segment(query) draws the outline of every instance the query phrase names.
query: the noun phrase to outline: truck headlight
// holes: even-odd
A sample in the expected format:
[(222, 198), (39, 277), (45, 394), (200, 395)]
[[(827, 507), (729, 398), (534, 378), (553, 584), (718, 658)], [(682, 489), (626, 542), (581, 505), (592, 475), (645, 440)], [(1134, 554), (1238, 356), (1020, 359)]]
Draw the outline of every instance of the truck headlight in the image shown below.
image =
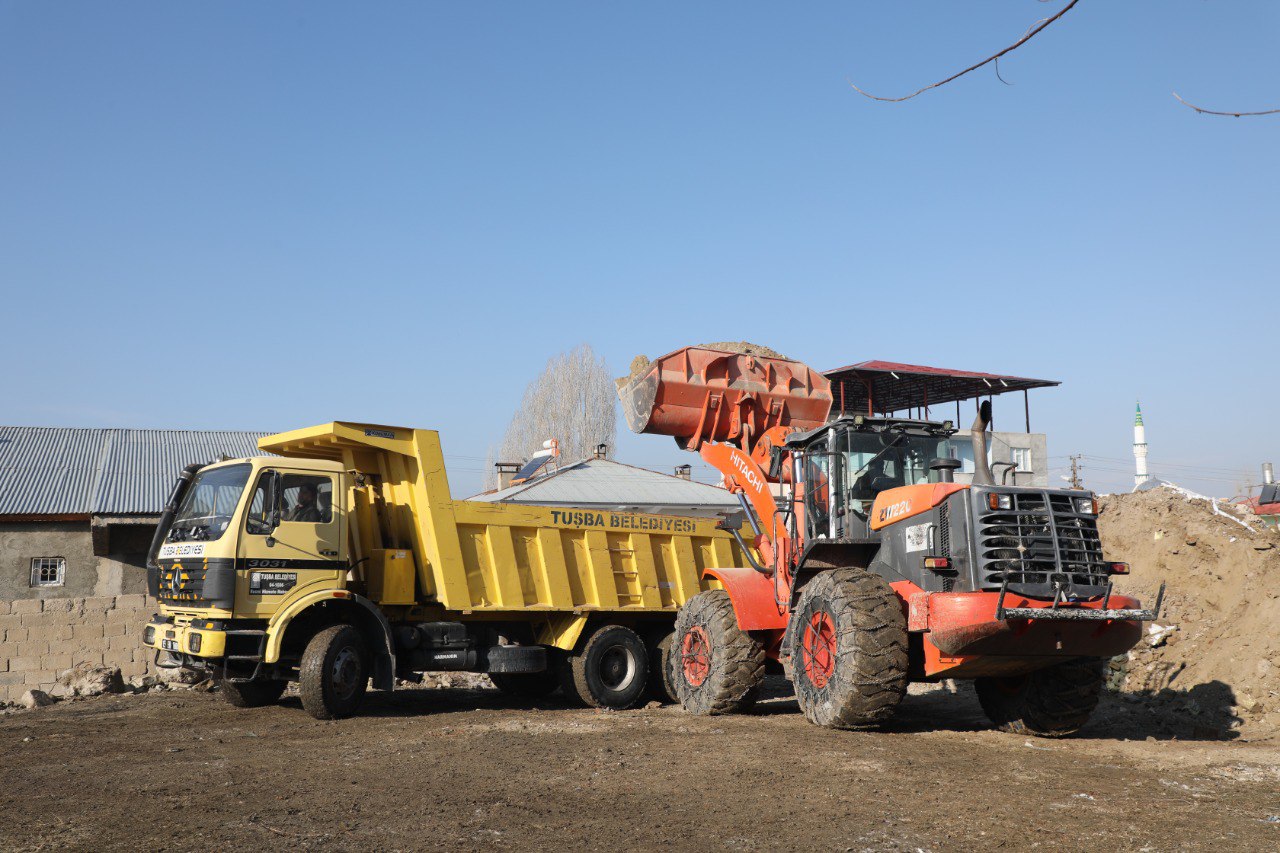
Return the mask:
[(191, 633), (189, 636), (188, 643), (189, 651), (193, 653), (199, 653), (202, 645), (202, 635), (198, 633)]
[(144, 632), (144, 644), (149, 645), (154, 645), (155, 642), (156, 630), (154, 626), (149, 625)]

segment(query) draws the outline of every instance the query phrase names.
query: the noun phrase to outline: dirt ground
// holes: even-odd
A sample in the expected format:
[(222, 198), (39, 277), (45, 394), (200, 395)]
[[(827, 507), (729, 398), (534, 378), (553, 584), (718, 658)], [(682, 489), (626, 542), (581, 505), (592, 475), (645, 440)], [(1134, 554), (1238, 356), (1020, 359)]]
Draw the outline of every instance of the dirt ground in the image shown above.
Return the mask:
[(875, 733), (828, 732), (805, 723), (781, 681), (774, 681), (771, 698), (750, 716), (696, 718), (672, 706), (608, 713), (512, 703), (493, 690), (413, 690), (371, 695), (360, 717), (320, 723), (304, 714), (296, 697), (268, 709), (235, 710), (213, 693), (184, 692), (104, 697), (0, 717), (0, 848), (19, 850), (51, 848), (220, 849), (286, 845), (308, 849), (749, 849), (910, 850), (1063, 848), (1148, 850), (1280, 848), (1280, 740), (1187, 741), (1163, 733), (1179, 727), (1144, 705), (1108, 700), (1083, 735), (1063, 741), (1037, 740), (990, 731), (968, 692), (908, 696), (891, 728)]

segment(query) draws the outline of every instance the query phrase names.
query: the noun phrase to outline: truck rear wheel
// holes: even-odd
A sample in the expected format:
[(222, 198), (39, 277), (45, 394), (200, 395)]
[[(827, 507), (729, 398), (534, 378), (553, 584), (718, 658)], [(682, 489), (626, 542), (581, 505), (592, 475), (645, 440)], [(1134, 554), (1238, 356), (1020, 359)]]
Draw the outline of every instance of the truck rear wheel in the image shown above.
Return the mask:
[(908, 649), (906, 625), (899, 599), (884, 578), (861, 569), (835, 569), (823, 572), (804, 587), (791, 623), (792, 678), (799, 706), (809, 721), (828, 728), (863, 729), (880, 725), (892, 716), (906, 691), (908, 670)]
[(672, 640), (672, 652), (669, 657), (669, 677), (677, 698), (686, 711), (699, 715), (713, 715), (747, 711), (755, 703), (765, 672), (766, 651), (762, 644), (739, 627), (729, 595), (723, 590), (710, 590), (694, 595), (679, 611)]
[(350, 717), (360, 705), (368, 685), (368, 669), (366, 645), (360, 632), (352, 626), (343, 624), (326, 628), (315, 635), (306, 646), (300, 666), (300, 682), (302, 705), (314, 718), (324, 720)]
[(543, 699), (555, 691), (560, 686), (556, 674), (552, 669), (543, 672), (533, 673), (489, 673), (489, 677), (495, 687), (505, 694), (516, 698), (532, 700)]
[(679, 702), (672, 677), (670, 658), (674, 639), (674, 629), (657, 632), (652, 635), (647, 645), (650, 670), (648, 692), (653, 700), (666, 704)]
[(620, 710), (635, 707), (642, 697), (648, 681), (649, 661), (644, 643), (634, 631), (620, 625), (606, 625), (595, 631), (578, 652), (563, 656), (560, 666), (560, 682), (566, 697), (583, 705)]
[(250, 708), (266, 706), (277, 703), (287, 686), (287, 682), (282, 680), (258, 680), (246, 682), (233, 682), (227, 679), (224, 672), (220, 672), (216, 680), (223, 697), (230, 705), (239, 708)]
[(1098, 703), (1101, 689), (1105, 679), (1105, 661), (1097, 659), (1081, 659), (1062, 663), (1021, 676), (1003, 678), (989, 677), (975, 679), (975, 687), (983, 712), (1000, 730), (1043, 737), (1061, 737), (1075, 733), (1087, 722)]

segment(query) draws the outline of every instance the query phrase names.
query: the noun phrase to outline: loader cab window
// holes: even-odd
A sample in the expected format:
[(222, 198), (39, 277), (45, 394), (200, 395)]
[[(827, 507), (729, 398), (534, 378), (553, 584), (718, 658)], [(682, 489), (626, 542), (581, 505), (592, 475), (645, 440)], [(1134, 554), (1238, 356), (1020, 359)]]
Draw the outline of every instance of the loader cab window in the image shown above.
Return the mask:
[(876, 496), (887, 489), (936, 481), (937, 474), (929, 470), (929, 462), (935, 458), (954, 458), (956, 454), (952, 442), (945, 436), (926, 435), (893, 429), (880, 431), (846, 430), (841, 437), (844, 471), (845, 497), (854, 510), (865, 516)]
[[(329, 476), (283, 473), (280, 479), (280, 493), (277, 503), (281, 524), (297, 523), (326, 524), (332, 522), (333, 482)], [(250, 504), (246, 527), (250, 533), (269, 533), (271, 529), (267, 516), (270, 471), (263, 471), (259, 477)]]
[(828, 451), (828, 441), (824, 440), (807, 448), (804, 455), (803, 472), (805, 492), (804, 500), (806, 515), (806, 523), (809, 537), (818, 538), (830, 536), (831, 510), (831, 455)]

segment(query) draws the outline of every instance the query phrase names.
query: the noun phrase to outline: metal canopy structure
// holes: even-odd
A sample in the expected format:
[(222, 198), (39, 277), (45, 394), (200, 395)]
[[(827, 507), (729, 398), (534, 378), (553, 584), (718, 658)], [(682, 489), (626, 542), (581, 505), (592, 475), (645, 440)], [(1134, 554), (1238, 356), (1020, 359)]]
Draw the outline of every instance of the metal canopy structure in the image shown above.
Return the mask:
[[(923, 418), (931, 407), (956, 402), (958, 419), (960, 400), (976, 400), (1010, 392), (1023, 391), (1026, 406), (1025, 392), (1031, 389), (1058, 386), (1059, 381), (948, 369), (884, 361), (866, 361), (823, 372), (832, 383), (835, 410), (845, 414), (888, 414), (917, 409)], [(1030, 432), (1028, 411), (1027, 428)]]

